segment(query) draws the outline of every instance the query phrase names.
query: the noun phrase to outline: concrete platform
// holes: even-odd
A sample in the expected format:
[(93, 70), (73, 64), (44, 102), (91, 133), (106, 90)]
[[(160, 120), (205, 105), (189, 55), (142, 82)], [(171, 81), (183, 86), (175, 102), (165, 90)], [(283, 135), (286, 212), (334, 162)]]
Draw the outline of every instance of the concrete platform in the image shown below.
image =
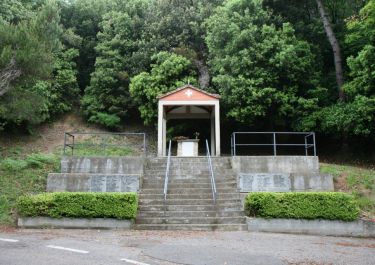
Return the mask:
[(247, 216), (246, 220), (249, 232), (267, 232), (280, 233), (303, 234), (315, 235), (334, 236), (366, 237), (375, 238), (375, 222), (360, 220), (351, 222), (324, 220), (314, 220), (292, 219), (275, 219), (253, 218), (248, 218)]
[(22, 228), (64, 228), (85, 229), (89, 228), (94, 229), (121, 229), (128, 230), (132, 228), (134, 222), (131, 220), (122, 220), (106, 218), (91, 218), (93, 219), (85, 218), (64, 218), (56, 219), (58, 218), (40, 217), (23, 217), (18, 219), (18, 226)]

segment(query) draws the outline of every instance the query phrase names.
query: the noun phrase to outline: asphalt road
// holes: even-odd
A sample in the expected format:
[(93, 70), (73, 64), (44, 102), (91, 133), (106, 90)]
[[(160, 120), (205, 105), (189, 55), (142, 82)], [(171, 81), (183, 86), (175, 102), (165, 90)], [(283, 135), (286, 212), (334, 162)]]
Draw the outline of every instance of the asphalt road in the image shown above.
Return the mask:
[(204, 232), (158, 231), (122, 231), (76, 230), (17, 230), (5, 232), (0, 232), (0, 265), (61, 265), (65, 264), (80, 265), (103, 265), (112, 264), (130, 265), (177, 264), (211, 265), (263, 264), (307, 264), (311, 265), (332, 264), (375, 264), (375, 240), (352, 238), (278, 234), (264, 233), (234, 232)]

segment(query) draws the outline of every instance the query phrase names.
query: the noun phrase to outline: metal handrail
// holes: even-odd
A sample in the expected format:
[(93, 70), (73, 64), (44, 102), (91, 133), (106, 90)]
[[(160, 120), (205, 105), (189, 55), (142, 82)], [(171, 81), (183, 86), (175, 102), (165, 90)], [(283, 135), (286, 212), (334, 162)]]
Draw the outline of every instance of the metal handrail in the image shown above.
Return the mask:
[(215, 205), (216, 203), (216, 197), (217, 193), (215, 180), (214, 173), (213, 169), (211, 156), (209, 148), (208, 142), (206, 139), (207, 156), (209, 169), (211, 182), (212, 191), (213, 197), (213, 201)]
[(166, 201), (167, 193), (168, 189), (169, 173), (170, 166), (171, 154), (171, 140), (169, 140), (169, 146), (168, 151), (167, 164), (165, 176), (164, 187), (164, 204)]
[[(73, 155), (74, 149), (75, 138), (74, 135), (68, 132), (65, 132), (64, 135), (64, 140), (63, 155), (66, 155), (66, 151), (67, 147), (71, 148), (71, 155)], [(68, 140), (67, 138), (68, 136), (72, 138), (72, 144), (67, 144)]]
[[(313, 153), (315, 157), (316, 155), (316, 146), (315, 133), (313, 132), (233, 132), (231, 138), (231, 152), (232, 156), (236, 156), (237, 151), (236, 147), (241, 146), (272, 146), (273, 148), (273, 155), (276, 156), (277, 154), (277, 146), (294, 146), (298, 147), (298, 146), (306, 148), (305, 149), (305, 154), (307, 157), (308, 153), (308, 149), (313, 147)], [(240, 135), (238, 134), (268, 134), (273, 136), (273, 138), (272, 143), (268, 144), (269, 143), (263, 144), (255, 144), (237, 143), (236, 140), (236, 135)], [(300, 144), (280, 144), (276, 143), (276, 136), (278, 135), (300, 135), (304, 136), (304, 143)], [(312, 143), (308, 143), (309, 136), (311, 139), (312, 137)]]

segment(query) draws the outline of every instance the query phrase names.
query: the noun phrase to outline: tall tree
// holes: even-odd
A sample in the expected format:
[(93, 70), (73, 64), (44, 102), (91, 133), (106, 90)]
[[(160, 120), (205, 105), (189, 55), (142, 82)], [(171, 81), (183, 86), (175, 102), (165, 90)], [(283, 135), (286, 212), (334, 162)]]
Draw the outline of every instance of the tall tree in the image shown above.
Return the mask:
[(332, 134), (343, 137), (344, 148), (348, 140), (350, 140), (349, 136), (360, 137), (375, 140), (375, 47), (374, 43), (375, 37), (375, 0), (370, 0), (358, 15), (353, 16), (349, 18), (347, 23), (348, 31), (345, 39), (345, 43), (353, 54), (347, 58), (348, 70), (347, 81), (343, 86), (346, 96), (346, 101), (337, 103), (319, 110), (311, 116), (305, 118), (304, 125), (306, 130), (318, 130), (327, 134)]
[(301, 116), (307, 115), (316, 106), (318, 90), (317, 83), (319, 72), (315, 67), (315, 59), (307, 42), (296, 39), (291, 24), (284, 24), (280, 29), (272, 23), (273, 19), (270, 13), (263, 9), (261, 1), (231, 0), (225, 2), (224, 6), (217, 9), (216, 13), (207, 20), (207, 35), (206, 39), (210, 54), (210, 65), (214, 76), (213, 83), (220, 93), (228, 116), (240, 122), (248, 124), (256, 124), (267, 123), (268, 129), (276, 124), (282, 124), (287, 128), (295, 126)]
[(333, 51), (335, 68), (336, 74), (336, 80), (338, 88), (338, 94), (340, 101), (344, 101), (345, 97), (344, 90), (343, 92), (344, 76), (342, 62), (342, 58), (341, 49), (338, 41), (332, 27), (327, 13), (326, 12), (321, 0), (315, 0), (317, 4), (318, 8), (323, 24), (326, 34)]
[(224, 1), (222, 0), (196, 0), (192, 1), (176, 0), (160, 0), (152, 2), (148, 23), (150, 32), (159, 40), (159, 45), (166, 50), (173, 51), (188, 58), (197, 68), (199, 73), (199, 86), (204, 89), (209, 87), (210, 77), (208, 67), (206, 63), (208, 57), (208, 53), (204, 38), (205, 36), (205, 28), (204, 21), (212, 14), (214, 9)]
[(196, 73), (190, 61), (184, 57), (173, 53), (165, 52), (160, 52), (152, 57), (153, 63), (151, 66), (152, 68), (150, 72), (142, 72), (131, 79), (130, 92), (136, 103), (141, 114), (141, 116), (145, 124), (151, 124), (156, 120), (157, 114), (157, 97), (189, 82), (196, 85)]
[(129, 109), (133, 107), (132, 99), (129, 95), (129, 89), (130, 77), (143, 70), (141, 66), (145, 63), (139, 52), (142, 46), (143, 41), (142, 36), (142, 29), (143, 23), (145, 17), (144, 13), (147, 9), (147, 3), (142, 0), (135, 0), (125, 7), (123, 12), (116, 11), (112, 11), (103, 16), (103, 20), (100, 24), (101, 29), (97, 36), (98, 43), (95, 49), (97, 54), (95, 65), (95, 70), (91, 75), (90, 85), (85, 90), (85, 94), (82, 99), (82, 106), (83, 112), (89, 121), (109, 127), (115, 127), (119, 125), (120, 119), (125, 117)]
[(121, 1), (111, 0), (77, 0), (73, 1), (60, 1), (59, 3), (61, 7), (61, 20), (65, 28), (74, 30), (72, 31), (83, 39), (78, 47), (79, 51), (79, 57), (76, 59), (78, 71), (78, 80), (79, 86), (82, 91), (89, 85), (90, 75), (94, 70), (95, 59), (97, 55), (95, 49), (98, 41), (97, 36), (100, 29), (99, 25), (105, 13), (115, 10), (119, 11), (119, 5), (121, 5)]
[(52, 116), (69, 110), (77, 97), (77, 89), (75, 64), (73, 60), (77, 55), (77, 51), (73, 49), (63, 49), (63, 30), (60, 23), (59, 9), (57, 3), (52, 0), (36, 2), (32, 9), (28, 10), (29, 16), (20, 21), (16, 21), (14, 16), (10, 16), (13, 23), (6, 21), (0, 24), (0, 34), (2, 38), (0, 45), (0, 75), (3, 77), (0, 82), (0, 123), (4, 125), (26, 127), (30, 124), (37, 124), (44, 121)]

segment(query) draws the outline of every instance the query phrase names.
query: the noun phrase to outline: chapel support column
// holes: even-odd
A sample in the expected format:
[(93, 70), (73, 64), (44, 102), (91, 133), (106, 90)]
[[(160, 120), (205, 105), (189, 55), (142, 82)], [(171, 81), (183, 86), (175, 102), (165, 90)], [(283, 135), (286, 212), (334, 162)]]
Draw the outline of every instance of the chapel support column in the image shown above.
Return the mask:
[(211, 155), (214, 156), (216, 155), (215, 144), (216, 146), (215, 139), (215, 114), (214, 116), (215, 112), (213, 111), (212, 110), (210, 117), (211, 129), (210, 131), (211, 135), (211, 139), (210, 143), (211, 147)]
[(164, 110), (163, 112), (163, 119), (162, 124), (163, 124), (162, 128), (163, 134), (163, 156), (166, 156), (167, 155), (166, 151), (167, 145), (166, 135), (167, 131), (166, 128), (167, 120), (165, 115), (164, 114)]
[(164, 147), (163, 140), (163, 111), (164, 113), (163, 109), (164, 107), (162, 103), (162, 102), (159, 101), (158, 106), (158, 156), (163, 156), (163, 145)]
[(215, 131), (216, 153), (216, 154), (214, 155), (219, 156), (221, 155), (220, 142), (220, 114), (219, 103), (218, 100), (215, 104)]

